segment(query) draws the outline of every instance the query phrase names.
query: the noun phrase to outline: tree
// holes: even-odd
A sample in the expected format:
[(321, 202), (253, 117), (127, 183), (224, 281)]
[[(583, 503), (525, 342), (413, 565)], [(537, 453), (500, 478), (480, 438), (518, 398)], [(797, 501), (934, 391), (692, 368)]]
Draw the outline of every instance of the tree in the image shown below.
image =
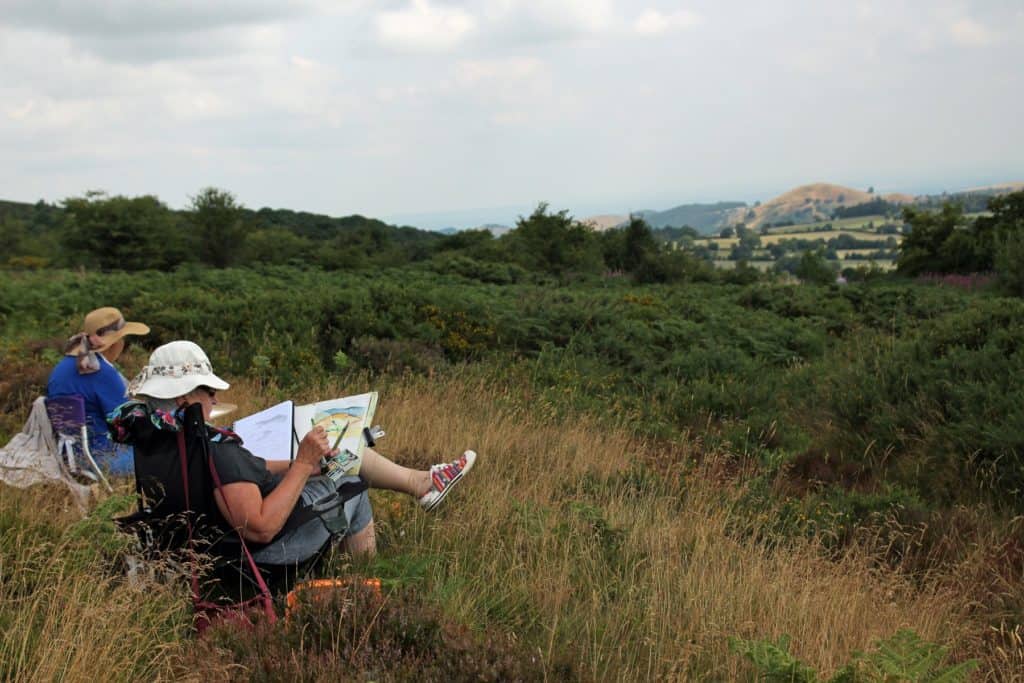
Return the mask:
[(540, 271), (559, 276), (583, 272), (599, 272), (603, 265), (597, 234), (587, 227), (578, 223), (565, 210), (549, 214), (547, 204), (542, 202), (528, 218), (520, 217), (515, 228), (502, 238), (510, 251), (509, 258), (531, 270)]
[(27, 229), (24, 221), (18, 219), (10, 216), (5, 216), (0, 221), (0, 244), (3, 244), (7, 257), (15, 257), (24, 255), (29, 242)]
[(724, 239), (732, 238), (735, 234), (734, 228), (730, 227), (725, 227), (720, 231), (719, 236)]
[(740, 236), (740, 244), (752, 250), (757, 249), (761, 247), (761, 240), (759, 235), (755, 232), (743, 230), (745, 231)]
[(794, 274), (802, 280), (806, 282), (811, 282), (817, 284), (831, 284), (835, 279), (835, 272), (820, 252), (808, 251), (801, 256), (799, 263), (795, 269)]
[(753, 249), (746, 243), (744, 241), (740, 241), (733, 246), (729, 255), (729, 260), (738, 261), (747, 261), (751, 259), (753, 255)]
[(292, 261), (300, 261), (313, 251), (313, 242), (307, 238), (297, 235), (287, 229), (276, 227), (253, 231), (247, 235), (243, 257), (245, 263), (286, 264)]
[(995, 269), (1001, 285), (1010, 293), (1017, 296), (1024, 296), (1024, 228), (1013, 232), (1007, 232), (1000, 234), (996, 241), (995, 262)]
[(966, 224), (962, 209), (959, 204), (947, 203), (937, 212), (916, 209), (910, 206), (904, 209), (904, 221), (909, 226), (909, 230), (900, 246), (897, 262), (897, 271), (902, 274), (913, 276), (928, 272), (961, 272), (957, 269), (958, 263), (965, 255), (961, 250), (967, 248), (973, 251), (966, 233), (951, 240), (957, 232), (965, 230)]
[(637, 215), (631, 215), (629, 223), (624, 230), (624, 249), (623, 264), (625, 269), (634, 273), (647, 265), (660, 250), (649, 226), (643, 218)]
[(989, 201), (988, 208), (991, 212), (990, 216), (979, 218), (975, 223), (979, 244), (991, 246), (993, 253), (993, 266), (1003, 287), (1013, 294), (1024, 297), (1024, 190), (993, 198)]
[(787, 246), (781, 243), (775, 243), (768, 246), (768, 250), (774, 260), (778, 261), (784, 257), (789, 252)]
[(451, 251), (471, 249), (485, 243), (491, 243), (494, 239), (494, 235), (487, 229), (479, 228), (477, 229), (463, 230), (444, 237), (440, 243), (436, 246), (436, 251)]
[(238, 259), (246, 237), (246, 230), (242, 218), (242, 207), (231, 192), (207, 186), (191, 199), (190, 208), (188, 214), (189, 220), (195, 230), (195, 236), (198, 242), (200, 260), (218, 268), (228, 267)]
[(175, 215), (153, 195), (129, 198), (122, 196), (108, 197), (104, 192), (90, 191), (85, 196), (66, 199), (63, 203), (65, 209), (64, 228), (62, 242), (68, 253), (68, 260), (74, 264), (96, 266), (105, 270), (121, 269), (130, 270), (165, 268), (176, 265), (185, 259), (185, 243)]

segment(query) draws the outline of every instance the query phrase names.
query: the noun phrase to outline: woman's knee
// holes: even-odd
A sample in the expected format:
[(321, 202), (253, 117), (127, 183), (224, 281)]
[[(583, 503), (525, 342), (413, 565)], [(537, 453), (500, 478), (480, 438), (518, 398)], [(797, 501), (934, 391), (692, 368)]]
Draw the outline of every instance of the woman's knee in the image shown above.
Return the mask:
[(345, 547), (347, 552), (354, 557), (362, 556), (369, 557), (374, 555), (376, 551), (376, 545), (374, 523), (372, 519), (366, 526), (359, 531), (346, 537), (345, 540)]

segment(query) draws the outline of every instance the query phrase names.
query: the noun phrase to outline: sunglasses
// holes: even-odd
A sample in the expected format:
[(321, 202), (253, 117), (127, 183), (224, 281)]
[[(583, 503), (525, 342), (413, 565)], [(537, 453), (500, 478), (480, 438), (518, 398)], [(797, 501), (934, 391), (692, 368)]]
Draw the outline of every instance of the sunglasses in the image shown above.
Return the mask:
[(196, 391), (200, 391), (206, 393), (210, 398), (214, 398), (218, 390), (205, 386), (201, 386), (196, 389)]

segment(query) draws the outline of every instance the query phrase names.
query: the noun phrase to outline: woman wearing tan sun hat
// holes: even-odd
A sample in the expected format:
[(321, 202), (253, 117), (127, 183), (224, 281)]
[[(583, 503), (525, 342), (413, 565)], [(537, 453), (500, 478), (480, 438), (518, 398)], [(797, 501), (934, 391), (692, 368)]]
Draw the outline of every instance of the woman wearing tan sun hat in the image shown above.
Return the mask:
[(127, 335), (146, 335), (150, 328), (143, 323), (127, 321), (118, 309), (104, 306), (86, 315), (80, 331), (69, 339), (64, 348), (65, 356), (52, 371), (47, 386), (48, 398), (80, 394), (84, 400), (89, 437), (90, 450), (97, 462), (114, 474), (130, 474), (133, 470), (133, 459), (130, 450), (113, 444), (109, 438), (106, 415), (127, 399), (127, 382), (113, 364), (122, 353)]

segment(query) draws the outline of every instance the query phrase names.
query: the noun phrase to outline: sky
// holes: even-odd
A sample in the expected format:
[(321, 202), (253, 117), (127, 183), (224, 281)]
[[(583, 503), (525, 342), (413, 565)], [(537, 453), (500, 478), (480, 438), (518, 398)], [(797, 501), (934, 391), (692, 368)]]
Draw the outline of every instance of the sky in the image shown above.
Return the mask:
[(721, 200), (762, 201), (800, 184), (821, 181), (917, 194), (1024, 179), (1024, 5), (1017, 0), (964, 2), (893, 0), (694, 1), (627, 0), (396, 0), (0, 0), (0, 199), (55, 202), (93, 190), (128, 196), (151, 194), (180, 209), (203, 187), (225, 188), (251, 209), (267, 206), (338, 215), (357, 213), (426, 228), (512, 222), (542, 201), (580, 217)]

